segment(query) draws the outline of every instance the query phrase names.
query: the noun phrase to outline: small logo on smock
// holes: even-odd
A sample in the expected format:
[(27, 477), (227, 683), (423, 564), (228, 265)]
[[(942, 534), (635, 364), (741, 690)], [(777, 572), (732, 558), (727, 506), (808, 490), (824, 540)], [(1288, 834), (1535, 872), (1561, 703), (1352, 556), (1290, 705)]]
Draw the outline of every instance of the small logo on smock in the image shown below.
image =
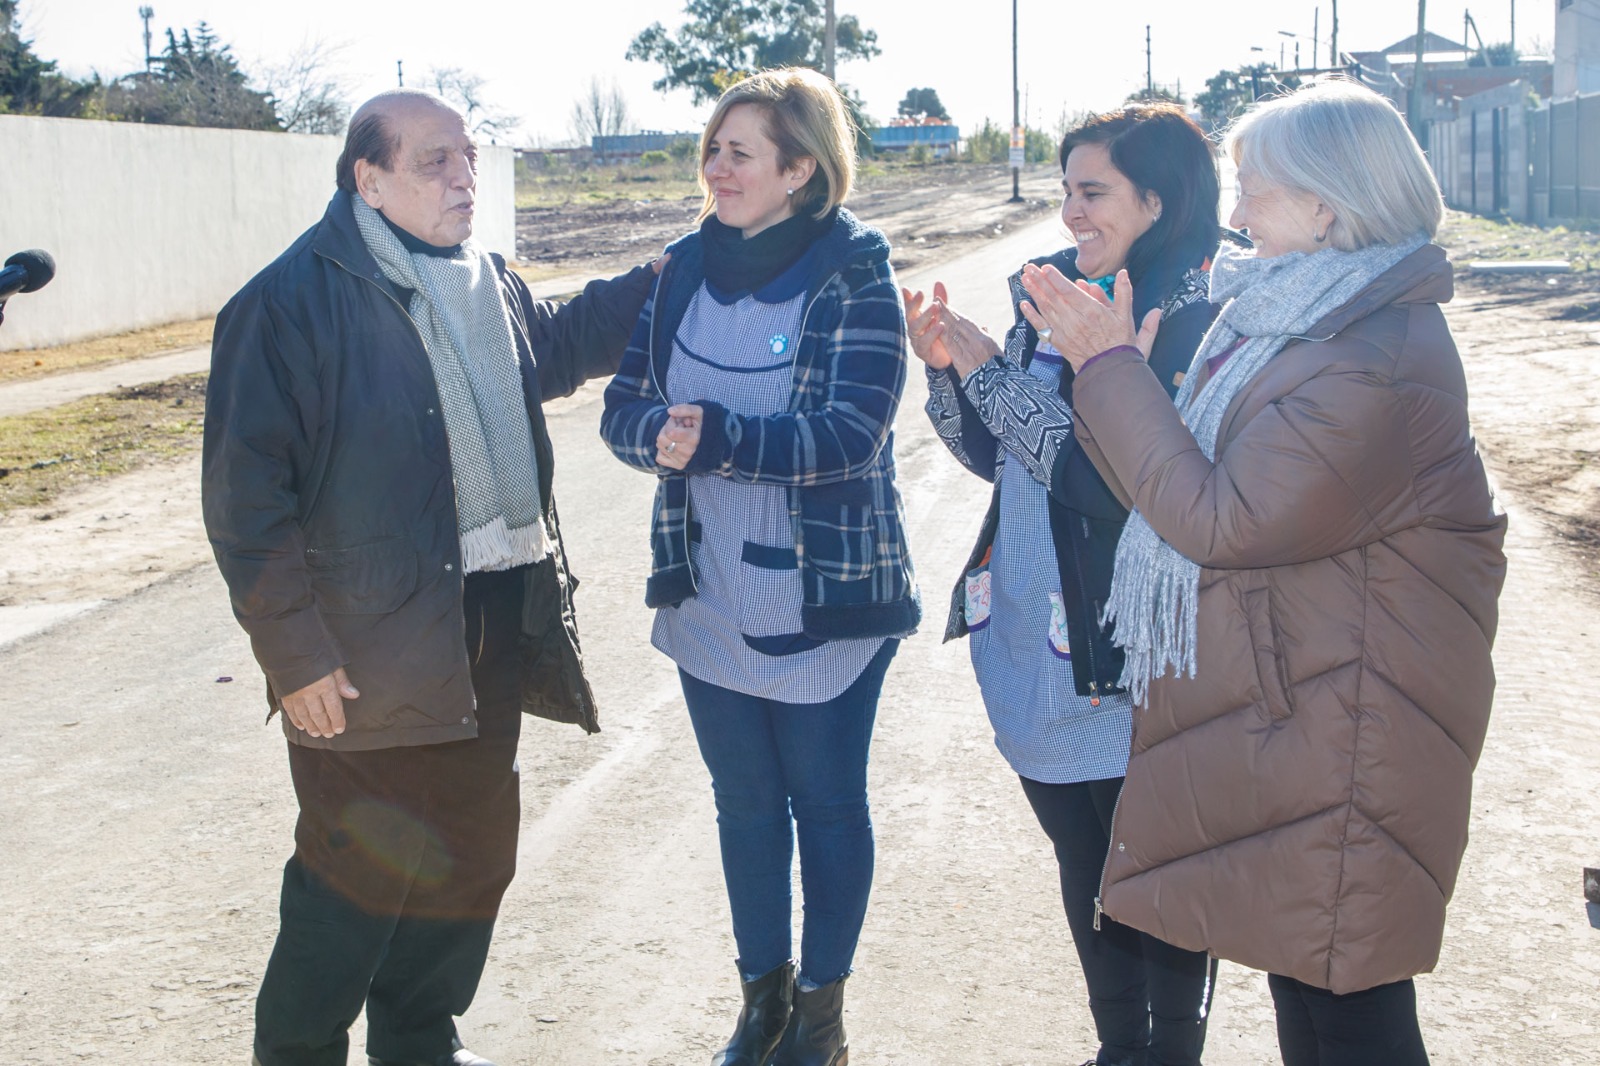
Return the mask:
[(782, 356), (788, 351), (790, 342), (788, 336), (781, 334), (774, 334), (769, 341), (769, 346), (773, 355)]

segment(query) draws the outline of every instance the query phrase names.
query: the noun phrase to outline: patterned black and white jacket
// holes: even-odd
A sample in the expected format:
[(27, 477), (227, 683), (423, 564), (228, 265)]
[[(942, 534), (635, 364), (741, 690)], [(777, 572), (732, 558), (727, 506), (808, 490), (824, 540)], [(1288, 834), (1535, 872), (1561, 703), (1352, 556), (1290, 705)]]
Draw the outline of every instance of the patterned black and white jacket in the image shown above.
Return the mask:
[[(999, 520), (999, 471), (1002, 452), (1049, 489), (1050, 527), (1060, 578), (1077, 693), (1092, 699), (1117, 691), (1123, 652), (1111, 642), (1111, 629), (1099, 621), (1111, 580), (1116, 546), (1128, 514), (1075, 442), (1071, 407), (1073, 371), (1066, 367), (1057, 390), (1027, 372), (1040, 338), (1016, 307), (1027, 298), (1019, 269), (1009, 280), (1015, 318), (1000, 354), (960, 381), (951, 370), (928, 371), (929, 397), (926, 409), (938, 434), (955, 457), (973, 473), (996, 484), (979, 538), (955, 586), (945, 632), (946, 641), (965, 635), (965, 574), (981, 565), (993, 544)], [(1161, 325), (1148, 362), (1170, 393), (1175, 393), (1218, 309), (1209, 303), (1209, 253), (1156, 264), (1134, 283), (1135, 321), (1155, 307), (1162, 308)], [(1032, 260), (1037, 265), (1053, 265), (1071, 280), (1085, 277), (1076, 267), (1076, 248)]]

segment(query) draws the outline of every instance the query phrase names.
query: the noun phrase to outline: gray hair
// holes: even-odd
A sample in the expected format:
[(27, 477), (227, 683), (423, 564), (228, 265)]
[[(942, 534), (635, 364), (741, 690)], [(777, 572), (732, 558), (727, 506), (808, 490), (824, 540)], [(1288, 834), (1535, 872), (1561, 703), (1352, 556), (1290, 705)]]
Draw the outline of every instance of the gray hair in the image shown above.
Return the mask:
[(1349, 79), (1329, 78), (1254, 105), (1230, 127), (1223, 144), (1239, 168), (1252, 171), (1267, 183), (1315, 196), (1331, 208), (1336, 219), (1327, 234), (1332, 247), (1351, 252), (1375, 244), (1396, 244), (1419, 232), (1432, 239), (1444, 214), (1441, 192), (1422, 150), (1391, 102)]

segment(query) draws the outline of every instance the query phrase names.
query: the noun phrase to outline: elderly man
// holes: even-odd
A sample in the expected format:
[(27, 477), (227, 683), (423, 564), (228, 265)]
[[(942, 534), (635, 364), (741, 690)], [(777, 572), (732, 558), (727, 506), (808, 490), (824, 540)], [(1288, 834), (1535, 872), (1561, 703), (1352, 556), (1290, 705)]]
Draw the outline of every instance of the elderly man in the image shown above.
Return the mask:
[(516, 751), (522, 711), (598, 729), (573, 621), (572, 590), (552, 497), (552, 450), (540, 404), (614, 370), (653, 280), (649, 266), (591, 286), (564, 307), (537, 302), (503, 260), (472, 243), (477, 152), (461, 115), (437, 96), (406, 90), (381, 94), (356, 111), (337, 169), (338, 189), (321, 220), (233, 298), (217, 319), (204, 437), (203, 494), (207, 534), (282, 721), (300, 813), (282, 884), (280, 931), (257, 999), (254, 1053), (260, 1066), (345, 1063), (350, 1025), (366, 1004), (370, 1063), (488, 1066), (462, 1046), (454, 1021), (473, 1000), (500, 900), (513, 874), (519, 815)]

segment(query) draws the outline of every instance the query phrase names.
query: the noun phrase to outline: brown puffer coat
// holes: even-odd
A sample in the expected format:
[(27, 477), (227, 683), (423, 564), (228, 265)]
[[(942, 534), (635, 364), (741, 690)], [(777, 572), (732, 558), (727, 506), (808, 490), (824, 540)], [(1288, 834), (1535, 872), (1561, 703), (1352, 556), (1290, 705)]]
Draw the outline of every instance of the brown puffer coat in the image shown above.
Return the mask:
[(1153, 375), (1130, 349), (1115, 351), (1086, 366), (1075, 383), (1079, 432), (1108, 479), (1173, 547), (1201, 564), (1196, 677), (1153, 681), (1147, 708), (1136, 711), (1131, 760), (1115, 820), (1102, 897), (1108, 915), (1176, 944), (1344, 994), (1430, 971), (1438, 959), (1444, 916), (1467, 840), (1472, 773), (1484, 739), (1494, 689), (1491, 649), (1504, 570), (1505, 519), (1496, 506), (1470, 430), (1463, 367), (1439, 306), (1452, 296), (1452, 271), (1440, 248), (1426, 245), (1271, 360), (1225, 414), (1216, 464), (1206, 460)]

